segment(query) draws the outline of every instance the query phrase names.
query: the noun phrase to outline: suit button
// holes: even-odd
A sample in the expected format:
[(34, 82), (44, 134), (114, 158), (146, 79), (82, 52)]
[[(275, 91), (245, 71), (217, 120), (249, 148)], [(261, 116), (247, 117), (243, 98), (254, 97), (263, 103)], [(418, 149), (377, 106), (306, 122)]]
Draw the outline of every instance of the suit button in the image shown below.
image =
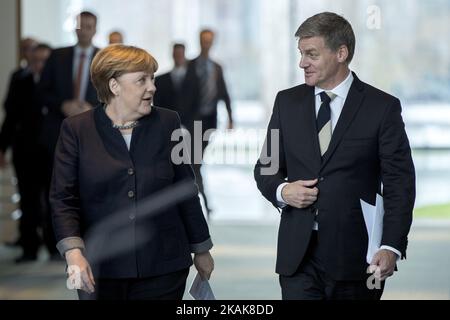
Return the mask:
[(130, 198), (134, 198), (135, 194), (134, 191), (129, 191), (128, 194), (129, 199)]
[(324, 177), (320, 177), (319, 180), (321, 182), (322, 182), (326, 179)]
[(132, 174), (133, 176), (135, 172), (133, 168), (129, 168), (128, 171), (128, 175), (132, 176)]
[(136, 216), (134, 214), (130, 214), (129, 218), (131, 219), (129, 220), (135, 220)]

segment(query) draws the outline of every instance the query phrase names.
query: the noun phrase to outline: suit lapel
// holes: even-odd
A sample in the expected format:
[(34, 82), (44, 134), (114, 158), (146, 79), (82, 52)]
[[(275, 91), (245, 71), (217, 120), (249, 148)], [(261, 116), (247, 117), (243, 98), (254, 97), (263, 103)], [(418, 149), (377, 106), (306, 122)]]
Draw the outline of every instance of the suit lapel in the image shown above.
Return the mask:
[(363, 89), (364, 89), (363, 83), (362, 83), (353, 72), (354, 80), (350, 89), (346, 100), (332, 136), (328, 149), (324, 155), (321, 168), (325, 166), (332, 156), (343, 137), (347, 129), (353, 120), (359, 109), (363, 101), (364, 97)]
[(292, 112), (290, 119), (291, 123), (290, 127), (294, 128), (294, 132), (298, 135), (295, 140), (297, 142), (295, 149), (299, 155), (299, 158), (307, 159), (309, 165), (313, 166), (314, 171), (318, 171), (321, 161), (320, 149), (318, 139), (316, 125), (316, 117), (314, 95), (314, 87), (307, 86), (306, 95), (296, 95), (293, 104)]
[[(97, 93), (92, 83), (90, 76), (88, 78), (88, 82), (87, 86), (86, 95), (85, 99), (90, 103), (92, 104), (94, 101), (95, 103), (94, 104), (97, 104)], [(91, 64), (95, 56), (98, 52), (99, 50), (98, 48), (94, 48), (94, 51), (90, 61), (89, 62)]]
[(66, 85), (66, 90), (70, 99), (73, 99), (74, 93), (74, 72), (73, 68), (74, 64), (74, 51), (75, 51), (74, 47), (69, 47), (65, 53), (64, 56), (64, 61), (62, 61), (61, 65), (63, 70), (62, 73), (65, 85)]

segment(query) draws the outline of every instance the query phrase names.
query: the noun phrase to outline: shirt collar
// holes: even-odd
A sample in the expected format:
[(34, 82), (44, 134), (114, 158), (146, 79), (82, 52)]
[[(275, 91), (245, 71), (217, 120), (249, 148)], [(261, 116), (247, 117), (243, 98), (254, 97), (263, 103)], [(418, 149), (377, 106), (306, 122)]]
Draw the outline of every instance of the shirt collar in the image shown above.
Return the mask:
[(315, 95), (317, 95), (324, 91), (332, 92), (333, 93), (337, 96), (341, 98), (346, 99), (347, 96), (354, 79), (352, 72), (350, 70), (349, 74), (346, 79), (333, 89), (331, 90), (325, 90), (316, 86), (315, 89)]
[(85, 54), (87, 58), (88, 57), (92, 56), (94, 49), (93, 45), (92, 45), (87, 48), (82, 48), (78, 45), (76, 45), (75, 48), (75, 56), (79, 56), (82, 51), (84, 51)]

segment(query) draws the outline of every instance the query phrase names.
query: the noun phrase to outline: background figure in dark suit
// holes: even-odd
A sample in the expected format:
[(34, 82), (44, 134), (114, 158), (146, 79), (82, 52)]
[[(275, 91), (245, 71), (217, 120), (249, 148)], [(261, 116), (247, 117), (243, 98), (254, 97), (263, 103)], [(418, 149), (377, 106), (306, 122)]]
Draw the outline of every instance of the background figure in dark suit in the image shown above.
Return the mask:
[[(209, 278), (213, 269), (213, 261), (209, 251), (212, 247), (208, 227), (202, 212), (193, 173), (189, 163), (173, 164), (171, 153), (176, 144), (171, 138), (173, 132), (180, 129), (179, 117), (174, 111), (152, 106), (155, 91), (154, 74), (158, 67), (156, 60), (144, 50), (132, 46), (115, 45), (106, 48), (99, 52), (92, 63), (91, 74), (100, 99), (104, 104), (95, 109), (64, 120), (55, 155), (55, 162), (51, 193), (53, 219), (60, 252), (65, 256), (68, 266), (78, 267), (73, 276), (78, 288), (80, 299), (140, 300), (145, 299), (182, 299), (193, 253), (195, 266), (203, 279)], [(176, 192), (168, 197), (166, 206), (161, 204), (164, 200), (156, 196), (184, 184), (186, 192), (176, 201), (180, 195)]]
[[(207, 29), (200, 31), (200, 43), (201, 51), (200, 55), (189, 63), (187, 74), (187, 81), (194, 81), (196, 93), (193, 96), (193, 105), (192, 116), (194, 121), (201, 121), (202, 127), (202, 138), (206, 131), (217, 128), (217, 107), (219, 101), (224, 101), (228, 115), (228, 129), (233, 129), (233, 123), (231, 102), (225, 82), (222, 67), (210, 58), (210, 50), (213, 46), (215, 33), (212, 30)], [(193, 165), (200, 191), (203, 196), (208, 216), (211, 211), (205, 194), (201, 172), (202, 162), (196, 163), (194, 155), (195, 151), (190, 155), (193, 160)], [(201, 143), (202, 147), (201, 154), (203, 159), (204, 151), (208, 145), (209, 139)], [(194, 122), (187, 128), (194, 139)], [(193, 148), (196, 145), (192, 143)], [(200, 137), (195, 138), (200, 140)]]
[[(26, 38), (21, 40), (20, 45), (20, 65), (12, 74), (10, 78), (9, 85), (6, 98), (4, 104), (6, 112), (7, 106), (12, 106), (12, 100), (15, 94), (12, 93), (17, 91), (12, 89), (16, 86), (17, 81), (26, 76), (29, 72), (29, 66), (32, 56), (33, 49), (39, 44), (35, 39), (30, 38)], [(19, 238), (10, 242), (4, 242), (8, 246), (19, 246), (21, 240), (19, 234)]]
[[(52, 52), (44, 69), (39, 86), (39, 96), (43, 117), (43, 124), (40, 136), (40, 141), (46, 151), (46, 164), (44, 168), (47, 194), (47, 200), (53, 168), (53, 157), (62, 121), (67, 117), (75, 115), (91, 109), (98, 104), (97, 94), (90, 80), (89, 69), (92, 60), (99, 49), (92, 45), (92, 40), (96, 32), (97, 18), (92, 12), (82, 12), (78, 17), (79, 27), (76, 31), (78, 42), (75, 46), (57, 49)], [(45, 233), (53, 237), (46, 240), (56, 245), (51, 224), (51, 217), (48, 215), (46, 226), (50, 231)]]
[[(268, 150), (267, 156), (263, 153), (256, 165), (254, 174), (259, 190), (275, 206), (282, 209), (279, 232), (276, 270), (279, 274), (283, 299), (379, 299), (382, 295), (385, 279), (393, 274), (398, 259), (406, 257), (407, 237), (410, 228), (415, 197), (415, 173), (409, 144), (402, 119), (400, 100), (361, 81), (348, 69), (355, 50), (355, 38), (351, 25), (342, 17), (333, 13), (321, 13), (306, 20), (299, 28), (296, 35), (299, 39), (300, 66), (305, 72), (305, 84), (278, 93), (269, 125), (266, 143)], [(377, 192), (381, 194), (382, 183), (385, 210), (381, 247), (369, 264), (378, 267), (378, 284), (367, 272), (369, 265), (366, 261), (368, 237), (359, 199), (374, 204)], [(370, 290), (367, 280), (372, 281), (379, 289)]]
[[(42, 173), (42, 152), (37, 139), (39, 133), (42, 117), (35, 98), (36, 89), (42, 70), (51, 51), (50, 46), (43, 44), (39, 44), (32, 49), (28, 59), (27, 67), (16, 72), (12, 77), (5, 105), (5, 117), (0, 134), (0, 168), (4, 168), (5, 164), (4, 154), (11, 147), (13, 164), (18, 182), (18, 189), (21, 197), (20, 206), (22, 213), (19, 223), (19, 243), (23, 250), (22, 256), (18, 258), (16, 262), (32, 261), (37, 259), (37, 252), (41, 241), (37, 231), (43, 215), (42, 196), (43, 189), (41, 171)], [(57, 249), (53, 246), (48, 250), (53, 254)]]
[(188, 80), (186, 76), (188, 62), (185, 56), (185, 44), (177, 43), (173, 45), (173, 55), (174, 67), (171, 71), (156, 77), (155, 84), (157, 90), (154, 97), (154, 102), (156, 106), (161, 106), (176, 111), (180, 116), (183, 126), (188, 127), (192, 126), (193, 121), (193, 117), (192, 113), (193, 109), (193, 101), (192, 96), (195, 94), (194, 83)]
[(78, 42), (75, 46), (60, 48), (53, 51), (44, 69), (39, 89), (42, 101), (44, 118), (43, 139), (51, 154), (53, 153), (59, 133), (59, 129), (63, 119), (69, 116), (75, 115), (90, 109), (98, 103), (96, 92), (90, 80), (89, 69), (92, 60), (98, 50), (91, 42), (96, 32), (97, 18), (95, 15), (89, 12), (82, 12), (79, 16), (79, 27), (76, 31)]

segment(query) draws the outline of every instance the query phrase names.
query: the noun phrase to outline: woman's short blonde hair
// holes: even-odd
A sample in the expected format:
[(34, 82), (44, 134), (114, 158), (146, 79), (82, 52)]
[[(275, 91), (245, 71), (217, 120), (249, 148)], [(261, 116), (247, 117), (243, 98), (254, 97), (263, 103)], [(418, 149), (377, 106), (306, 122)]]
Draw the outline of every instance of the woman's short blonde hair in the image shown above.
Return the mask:
[(110, 79), (117, 78), (126, 73), (135, 72), (142, 72), (155, 73), (158, 68), (158, 62), (147, 51), (133, 46), (127, 46), (119, 44), (115, 44), (107, 47), (98, 52), (94, 58), (91, 65), (91, 77), (93, 85), (97, 91), (98, 99), (103, 103), (109, 103), (112, 97), (114, 96), (110, 89), (109, 85)]

